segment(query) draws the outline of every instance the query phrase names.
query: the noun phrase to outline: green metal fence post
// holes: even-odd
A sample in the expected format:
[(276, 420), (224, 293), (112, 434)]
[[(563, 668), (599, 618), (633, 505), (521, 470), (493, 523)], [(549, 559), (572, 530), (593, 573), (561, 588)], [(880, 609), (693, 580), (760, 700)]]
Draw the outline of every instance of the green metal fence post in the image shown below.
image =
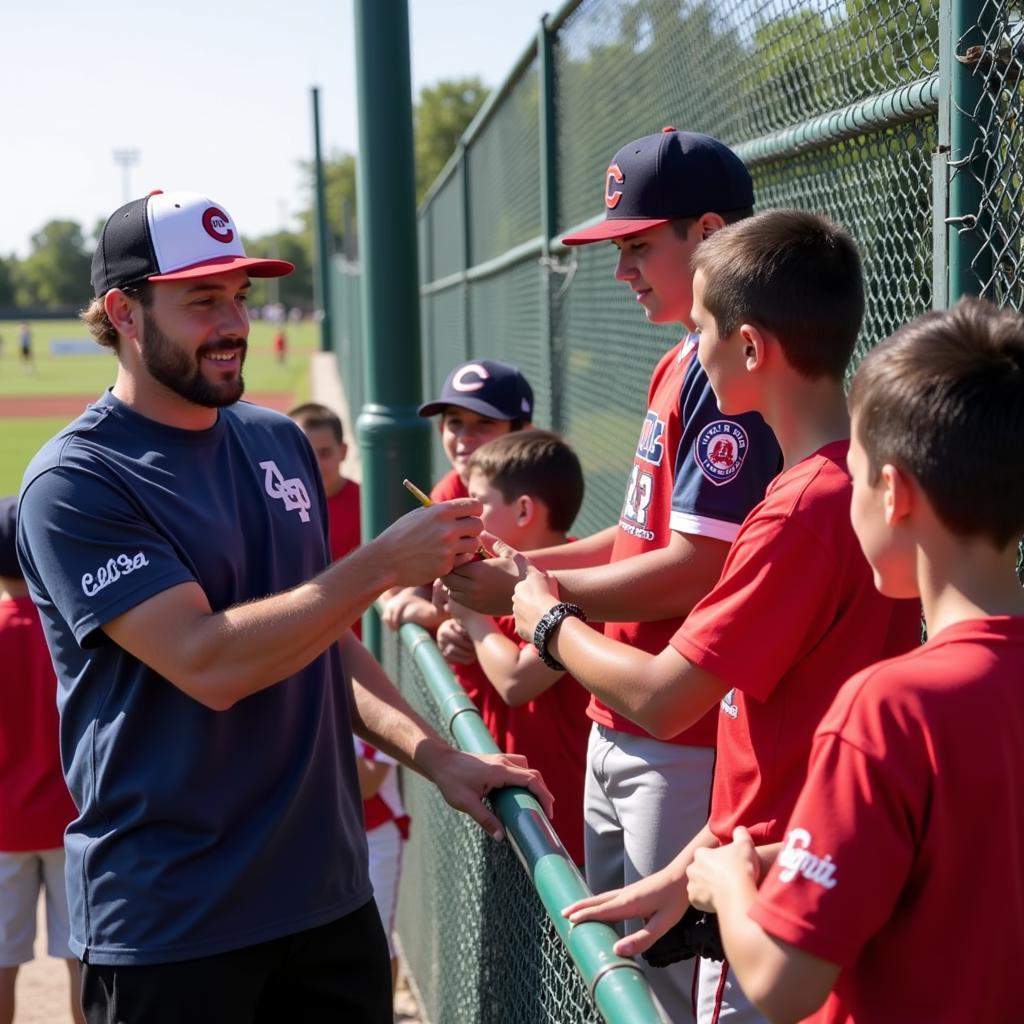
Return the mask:
[[(554, 49), (555, 36), (548, 26), (548, 15), (540, 18), (537, 40), (539, 100), (539, 130), (540, 212), (542, 247), (541, 303), (542, 307), (541, 324), (546, 343), (544, 351), (548, 364), (543, 368), (543, 377), (551, 382), (558, 379), (560, 357), (555, 328), (554, 296), (550, 241), (557, 229), (557, 147), (554, 64)], [(556, 430), (562, 430), (561, 388), (553, 387), (550, 393), (550, 427)]]
[(325, 199), (325, 186), (321, 147), (319, 104), (319, 88), (313, 87), (311, 91), (312, 99), (314, 150), (316, 270), (314, 277), (315, 305), (320, 314), (320, 349), (325, 352), (332, 351), (332, 334), (330, 288), (330, 253), (328, 221)]
[[(983, 0), (943, 0), (940, 9), (940, 58), (945, 57), (944, 79), (948, 80), (949, 182), (947, 223), (948, 271), (947, 302), (951, 304), (964, 294), (979, 294), (991, 276), (991, 252), (985, 244), (988, 226), (982, 207), (985, 162), (984, 145), (985, 137), (982, 113), (989, 105), (985, 88), (985, 79), (976, 65), (960, 61), (970, 46), (984, 44), (988, 33), (982, 17), (986, 9), (994, 19), (994, 5)], [(940, 110), (940, 132), (944, 125)]]
[[(360, 247), (365, 403), (356, 423), (363, 467), (362, 510), (364, 535), (372, 538), (411, 505), (401, 482), (404, 476), (429, 485), (429, 425), (415, 413), (421, 396), (421, 364), (408, 10), (406, 0), (356, 0), (355, 13), (359, 140), (357, 184)], [(372, 610), (364, 620), (364, 634), (372, 650), (380, 654), (380, 623)]]

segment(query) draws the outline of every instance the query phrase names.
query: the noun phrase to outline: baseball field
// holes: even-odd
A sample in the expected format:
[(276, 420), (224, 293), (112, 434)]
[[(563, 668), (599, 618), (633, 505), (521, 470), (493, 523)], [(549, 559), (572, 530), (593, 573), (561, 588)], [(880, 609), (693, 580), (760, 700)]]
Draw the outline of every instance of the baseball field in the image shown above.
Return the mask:
[[(25, 467), (37, 449), (115, 380), (116, 360), (112, 353), (94, 346), (91, 352), (85, 326), (74, 320), (35, 321), (31, 324), (33, 357), (31, 369), (21, 361), (18, 349), (18, 322), (0, 321), (0, 495), (17, 493)], [(279, 363), (271, 347), (277, 325), (260, 321), (253, 321), (245, 366), (246, 398), (282, 411), (310, 397), (309, 360), (318, 343), (318, 328), (312, 321), (286, 324), (287, 347), (285, 363)]]

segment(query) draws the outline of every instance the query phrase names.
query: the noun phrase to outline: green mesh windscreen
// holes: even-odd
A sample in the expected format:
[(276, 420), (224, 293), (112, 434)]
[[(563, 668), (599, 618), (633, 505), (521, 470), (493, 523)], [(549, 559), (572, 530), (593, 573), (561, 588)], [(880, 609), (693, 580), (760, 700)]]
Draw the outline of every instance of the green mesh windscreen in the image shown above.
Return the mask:
[(430, 281), (440, 280), (466, 268), (465, 235), (464, 189), (462, 166), (458, 164), (432, 198), (429, 207), (429, 223), (420, 222), (420, 231), (428, 230), (428, 237), (420, 249), (428, 254), (430, 263), (421, 273), (421, 278)]
[(551, 424), (549, 349), (544, 327), (542, 307), (544, 276), (535, 257), (516, 264), (503, 271), (472, 282), (469, 287), (470, 329), (473, 357), (498, 359), (517, 365), (530, 382), (535, 394), (534, 423), (547, 429)]
[(482, 263), (540, 234), (540, 201), (536, 175), (539, 162), (538, 84), (536, 60), (517, 82), (469, 146), (467, 152), (471, 239), (471, 259), (473, 264)]
[[(411, 772), (402, 772), (403, 800), (412, 818), (411, 837), (404, 854), (396, 923), (401, 949), (419, 995), (425, 1019), (438, 1024), (597, 1024), (602, 1021), (523, 869), (508, 843), (494, 843), (466, 816), (451, 810), (435, 788)], [(383, 664), (414, 708), (440, 732), (446, 729), (423, 679), (395, 633), (385, 630)]]
[[(424, 348), (423, 357), (424, 386), (423, 391), (424, 401), (432, 400), (440, 395), (445, 379), (452, 368), (470, 358), (469, 340), (466, 329), (466, 285), (456, 284), (424, 296), (424, 321), (429, 325), (424, 333), (430, 340), (430, 345)], [(439, 436), (435, 430), (431, 451), (433, 469), (431, 485), (451, 468), (440, 447)]]
[(363, 356), (361, 313), (360, 282), (358, 267), (354, 264), (336, 257), (332, 263), (328, 279), (333, 321), (332, 340), (342, 384), (353, 420), (358, 417), (364, 400)]
[(647, 389), (652, 370), (661, 356), (680, 338), (671, 328), (649, 326), (629, 287), (612, 279), (617, 253), (610, 243), (578, 247), (572, 254), (569, 273), (555, 285), (565, 289), (556, 301), (554, 330), (558, 341), (558, 363), (554, 370), (561, 413), (559, 425), (581, 458), (586, 490), (584, 504), (572, 532), (583, 536), (617, 523), (626, 481), (646, 407)]

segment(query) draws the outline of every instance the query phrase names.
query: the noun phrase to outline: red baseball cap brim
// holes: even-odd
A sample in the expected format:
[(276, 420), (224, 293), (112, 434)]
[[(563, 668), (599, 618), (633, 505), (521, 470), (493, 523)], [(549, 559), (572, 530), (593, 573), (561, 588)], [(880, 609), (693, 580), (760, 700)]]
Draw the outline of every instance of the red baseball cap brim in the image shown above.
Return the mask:
[(657, 226), (668, 223), (668, 218), (645, 219), (629, 218), (627, 219), (607, 219), (598, 224), (581, 230), (571, 235), (562, 238), (561, 243), (568, 246), (586, 244), (593, 242), (610, 240), (616, 238), (628, 237)]
[(181, 269), (149, 276), (148, 281), (173, 281), (220, 274), (239, 269), (246, 270), (251, 277), (262, 278), (272, 278), (286, 276), (294, 270), (294, 265), (287, 261), (240, 256), (226, 256), (204, 261)]

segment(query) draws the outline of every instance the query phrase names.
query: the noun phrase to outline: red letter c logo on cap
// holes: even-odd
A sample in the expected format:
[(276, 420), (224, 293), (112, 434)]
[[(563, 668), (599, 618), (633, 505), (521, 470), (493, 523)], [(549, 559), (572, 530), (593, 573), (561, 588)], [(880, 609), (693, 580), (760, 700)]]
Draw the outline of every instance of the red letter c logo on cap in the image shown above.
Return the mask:
[(617, 164), (613, 164), (608, 167), (606, 174), (605, 199), (606, 207), (611, 210), (616, 207), (621, 199), (622, 195), (622, 191), (617, 189), (613, 191), (613, 183), (621, 185), (624, 181), (624, 177)]
[[(470, 363), (460, 369), (452, 381), (452, 389), (461, 392), (472, 392), (477, 391), (484, 387), (484, 382), (491, 376), (486, 368), (478, 363)], [(465, 380), (472, 375), (478, 379)]]
[(216, 240), (223, 243), (230, 243), (234, 237), (234, 233), (230, 226), (229, 218), (223, 211), (215, 207), (209, 207), (202, 216), (202, 224), (207, 233)]

